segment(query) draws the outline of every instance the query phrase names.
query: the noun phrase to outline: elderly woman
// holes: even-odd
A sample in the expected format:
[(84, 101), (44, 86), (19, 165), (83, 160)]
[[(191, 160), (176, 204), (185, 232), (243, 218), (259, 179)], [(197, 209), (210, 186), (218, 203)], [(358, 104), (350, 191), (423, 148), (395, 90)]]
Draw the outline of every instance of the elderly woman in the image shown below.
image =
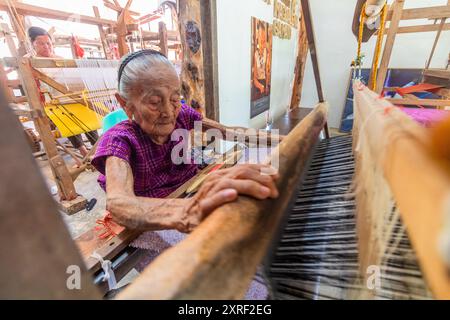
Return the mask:
[(107, 208), (116, 222), (126, 227), (144, 230), (160, 230), (175, 229), (182, 232), (189, 232), (217, 207), (235, 200), (239, 193), (260, 199), (279, 196), (275, 184), (276, 175), (262, 175), (261, 170), (270, 168), (260, 165), (241, 165), (219, 171), (209, 176), (195, 196), (189, 199), (163, 199), (196, 174), (198, 169), (196, 164), (174, 164), (171, 158), (172, 149), (181, 141), (172, 141), (171, 134), (177, 129), (193, 130), (195, 121), (203, 121), (203, 128), (217, 128), (224, 131), (224, 126), (209, 120), (203, 120), (201, 115), (180, 101), (180, 80), (173, 66), (165, 56), (154, 50), (144, 50), (129, 55), (122, 60), (118, 75), (118, 91), (117, 98), (130, 120), (122, 122), (106, 132), (101, 139), (95, 156), (92, 163), (101, 174), (99, 181), (107, 194)]

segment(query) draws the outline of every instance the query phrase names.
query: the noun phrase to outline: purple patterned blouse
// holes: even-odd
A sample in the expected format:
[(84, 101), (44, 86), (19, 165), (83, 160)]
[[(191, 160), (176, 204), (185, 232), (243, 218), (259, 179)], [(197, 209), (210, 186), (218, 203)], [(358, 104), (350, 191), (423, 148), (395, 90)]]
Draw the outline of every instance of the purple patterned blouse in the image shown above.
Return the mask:
[[(106, 159), (110, 156), (114, 156), (122, 159), (128, 162), (132, 169), (134, 180), (134, 191), (136, 196), (156, 198), (163, 198), (167, 196), (196, 174), (199, 167), (195, 164), (183, 164), (177, 165), (172, 162), (171, 157), (171, 153), (173, 148), (182, 141), (181, 137), (179, 141), (169, 141), (163, 145), (158, 145), (154, 143), (146, 133), (144, 133), (137, 123), (128, 121), (123, 121), (112, 128), (101, 137), (94, 159), (92, 161), (93, 166), (101, 173), (98, 180), (101, 187), (106, 191), (106, 184), (105, 171)], [(192, 130), (194, 127), (194, 122), (202, 119), (201, 115), (189, 106), (183, 105), (177, 119), (175, 129), (183, 129)]]

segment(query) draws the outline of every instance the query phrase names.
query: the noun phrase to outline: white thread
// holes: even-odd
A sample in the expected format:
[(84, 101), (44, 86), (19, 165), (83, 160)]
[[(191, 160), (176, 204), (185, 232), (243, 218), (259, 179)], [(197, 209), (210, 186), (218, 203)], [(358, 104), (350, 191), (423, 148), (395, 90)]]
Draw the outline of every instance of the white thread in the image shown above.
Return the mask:
[(118, 109), (119, 104), (113, 93), (117, 90), (117, 75), (118, 61), (114, 60), (92, 60), (80, 59), (76, 61), (79, 72), (79, 76), (83, 82), (84, 86), (88, 93), (87, 99), (91, 101), (93, 107), (97, 114), (98, 119), (101, 120), (106, 111), (100, 106), (104, 106), (108, 109), (108, 113)]
[(385, 110), (383, 109), (375, 109), (370, 113), (364, 121), (360, 128), (358, 137), (358, 141), (357, 145), (355, 149), (355, 152), (360, 152), (361, 142), (363, 139), (363, 133), (365, 133), (365, 130), (367, 125), (369, 121), (376, 113), (382, 112)]
[(105, 275), (104, 276), (102, 280), (103, 281), (107, 281), (108, 283), (109, 290), (113, 290), (117, 288), (117, 283), (116, 278), (114, 272), (112, 268), (112, 262), (108, 260), (104, 260), (103, 257), (99, 255), (96, 251), (94, 251), (91, 256), (92, 257), (96, 259), (100, 262)]

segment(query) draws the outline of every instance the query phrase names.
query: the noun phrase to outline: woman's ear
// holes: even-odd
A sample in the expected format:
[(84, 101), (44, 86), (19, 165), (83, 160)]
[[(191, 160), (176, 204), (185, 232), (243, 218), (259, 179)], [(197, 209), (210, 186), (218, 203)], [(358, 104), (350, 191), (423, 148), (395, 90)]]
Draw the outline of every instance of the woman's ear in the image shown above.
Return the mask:
[(133, 119), (133, 111), (132, 109), (125, 99), (118, 93), (116, 93), (115, 96), (117, 100), (121, 106), (124, 110), (130, 120)]
[(126, 101), (119, 93), (115, 93), (115, 96), (117, 100), (123, 109), (124, 108), (126, 107)]

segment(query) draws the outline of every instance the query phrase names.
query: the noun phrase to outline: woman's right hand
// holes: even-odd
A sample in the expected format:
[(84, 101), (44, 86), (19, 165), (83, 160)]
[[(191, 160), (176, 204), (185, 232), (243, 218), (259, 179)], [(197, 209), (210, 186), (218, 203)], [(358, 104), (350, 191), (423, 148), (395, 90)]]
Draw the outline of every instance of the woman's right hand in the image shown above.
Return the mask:
[(217, 208), (227, 203), (235, 201), (239, 194), (249, 196), (261, 200), (269, 198), (277, 198), (279, 194), (275, 182), (279, 178), (277, 170), (267, 165), (251, 164), (244, 164), (235, 166), (231, 168), (217, 171), (208, 176), (196, 195), (190, 200), (186, 209), (184, 217), (182, 218), (181, 225), (178, 229), (184, 232), (190, 232), (197, 226), (211, 213)]

